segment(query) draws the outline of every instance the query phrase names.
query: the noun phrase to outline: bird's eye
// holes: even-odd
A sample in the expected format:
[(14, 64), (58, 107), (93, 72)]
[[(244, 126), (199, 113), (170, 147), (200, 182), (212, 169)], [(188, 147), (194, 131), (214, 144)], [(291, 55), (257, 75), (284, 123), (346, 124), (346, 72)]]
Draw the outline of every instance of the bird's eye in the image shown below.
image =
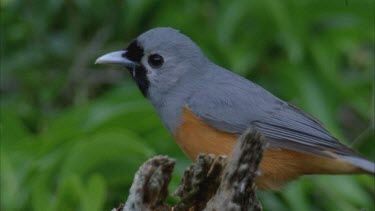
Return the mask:
[(153, 54), (149, 56), (148, 61), (149, 65), (155, 68), (157, 68), (161, 67), (164, 62), (163, 57), (158, 54)]

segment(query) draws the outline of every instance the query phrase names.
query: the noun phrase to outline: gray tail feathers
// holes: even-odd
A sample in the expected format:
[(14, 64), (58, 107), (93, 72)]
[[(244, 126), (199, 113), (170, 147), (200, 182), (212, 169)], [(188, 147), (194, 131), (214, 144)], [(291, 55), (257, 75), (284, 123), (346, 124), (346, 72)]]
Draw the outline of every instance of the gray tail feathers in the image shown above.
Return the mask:
[(363, 170), (363, 172), (374, 175), (375, 177), (375, 163), (372, 162), (364, 158), (358, 156), (346, 155), (341, 155), (339, 156), (348, 162), (359, 168)]

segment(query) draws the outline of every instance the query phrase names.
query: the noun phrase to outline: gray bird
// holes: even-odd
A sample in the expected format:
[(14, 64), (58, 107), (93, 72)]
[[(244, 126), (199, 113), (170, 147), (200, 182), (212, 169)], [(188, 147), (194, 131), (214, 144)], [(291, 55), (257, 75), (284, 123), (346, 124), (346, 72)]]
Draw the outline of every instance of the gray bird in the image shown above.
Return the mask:
[(97, 59), (95, 63), (121, 65), (127, 68), (144, 96), (150, 100), (165, 126), (185, 153), (191, 159), (195, 159), (199, 153), (209, 153), (218, 155), (230, 153), (237, 139), (247, 128), (252, 127), (264, 136), (268, 146), (260, 165), (260, 174), (256, 182), (260, 189), (274, 189), (287, 182), (305, 174), (347, 174), (364, 173), (375, 174), (375, 164), (358, 155), (351, 149), (342, 144), (326, 130), (321, 123), (296, 107), (276, 97), (261, 87), (254, 83), (211, 62), (191, 39), (173, 28), (156, 28), (143, 33), (132, 42), (125, 50), (109, 53)]

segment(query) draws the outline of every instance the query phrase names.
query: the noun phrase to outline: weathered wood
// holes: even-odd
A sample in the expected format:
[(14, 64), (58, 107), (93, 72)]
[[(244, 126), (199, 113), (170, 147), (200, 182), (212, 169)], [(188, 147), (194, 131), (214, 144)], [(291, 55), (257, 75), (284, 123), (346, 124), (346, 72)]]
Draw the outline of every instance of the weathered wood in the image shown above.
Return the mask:
[(167, 210), (171, 210), (171, 207), (163, 203), (168, 195), (168, 185), (171, 179), (171, 178), (175, 163), (175, 160), (167, 157), (168, 156), (156, 156), (143, 164), (140, 168), (136, 174), (132, 185), (130, 191), (127, 201), (123, 207), (123, 211), (154, 210), (162, 211)]
[(240, 210), (262, 210), (261, 205), (256, 197), (256, 191), (255, 178), (258, 173), (258, 167), (262, 157), (264, 148), (264, 142), (262, 136), (253, 130), (249, 129), (240, 137), (229, 159), (225, 156), (221, 156), (207, 155), (203, 154), (199, 155), (194, 163), (186, 169), (180, 185), (174, 193), (174, 195), (180, 197), (180, 201), (174, 206), (168, 205), (164, 203), (168, 193), (168, 185), (171, 179), (175, 161), (167, 156), (157, 156), (149, 160), (142, 165), (136, 174), (126, 204), (119, 206), (116, 210), (132, 211), (135, 210), (170, 210), (178, 211), (183, 210), (192, 210), (197, 211), (204, 210), (208, 211), (215, 210), (231, 210), (235, 211)]
[(261, 206), (256, 197), (256, 191), (255, 178), (258, 173), (258, 167), (263, 154), (263, 139), (260, 134), (252, 131), (253, 130), (248, 130), (241, 136), (232, 153), (233, 153), (232, 159), (225, 168), (218, 190), (208, 203), (205, 210), (262, 210)]
[(210, 200), (217, 190), (219, 186), (223, 170), (226, 165), (227, 161), (226, 156), (219, 156), (215, 159), (215, 155), (209, 155), (201, 154), (193, 164), (185, 170), (184, 176), (181, 181), (181, 183), (177, 190), (175, 191), (174, 195), (178, 196), (182, 199), (174, 206), (175, 210), (203, 210), (206, 206), (207, 202)]

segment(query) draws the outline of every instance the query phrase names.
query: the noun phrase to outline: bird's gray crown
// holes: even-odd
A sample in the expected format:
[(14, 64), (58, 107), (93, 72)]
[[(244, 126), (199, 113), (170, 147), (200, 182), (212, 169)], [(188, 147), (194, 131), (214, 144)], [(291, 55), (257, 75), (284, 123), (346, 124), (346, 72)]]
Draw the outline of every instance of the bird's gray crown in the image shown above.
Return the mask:
[(197, 58), (201, 58), (205, 59), (205, 57), (202, 53), (199, 47), (188, 37), (177, 30), (169, 27), (159, 27), (150, 30), (140, 35), (137, 39), (138, 43), (142, 46), (146, 53), (151, 53), (152, 51), (156, 51), (169, 52), (182, 57), (186, 59), (189, 59), (193, 57)]

